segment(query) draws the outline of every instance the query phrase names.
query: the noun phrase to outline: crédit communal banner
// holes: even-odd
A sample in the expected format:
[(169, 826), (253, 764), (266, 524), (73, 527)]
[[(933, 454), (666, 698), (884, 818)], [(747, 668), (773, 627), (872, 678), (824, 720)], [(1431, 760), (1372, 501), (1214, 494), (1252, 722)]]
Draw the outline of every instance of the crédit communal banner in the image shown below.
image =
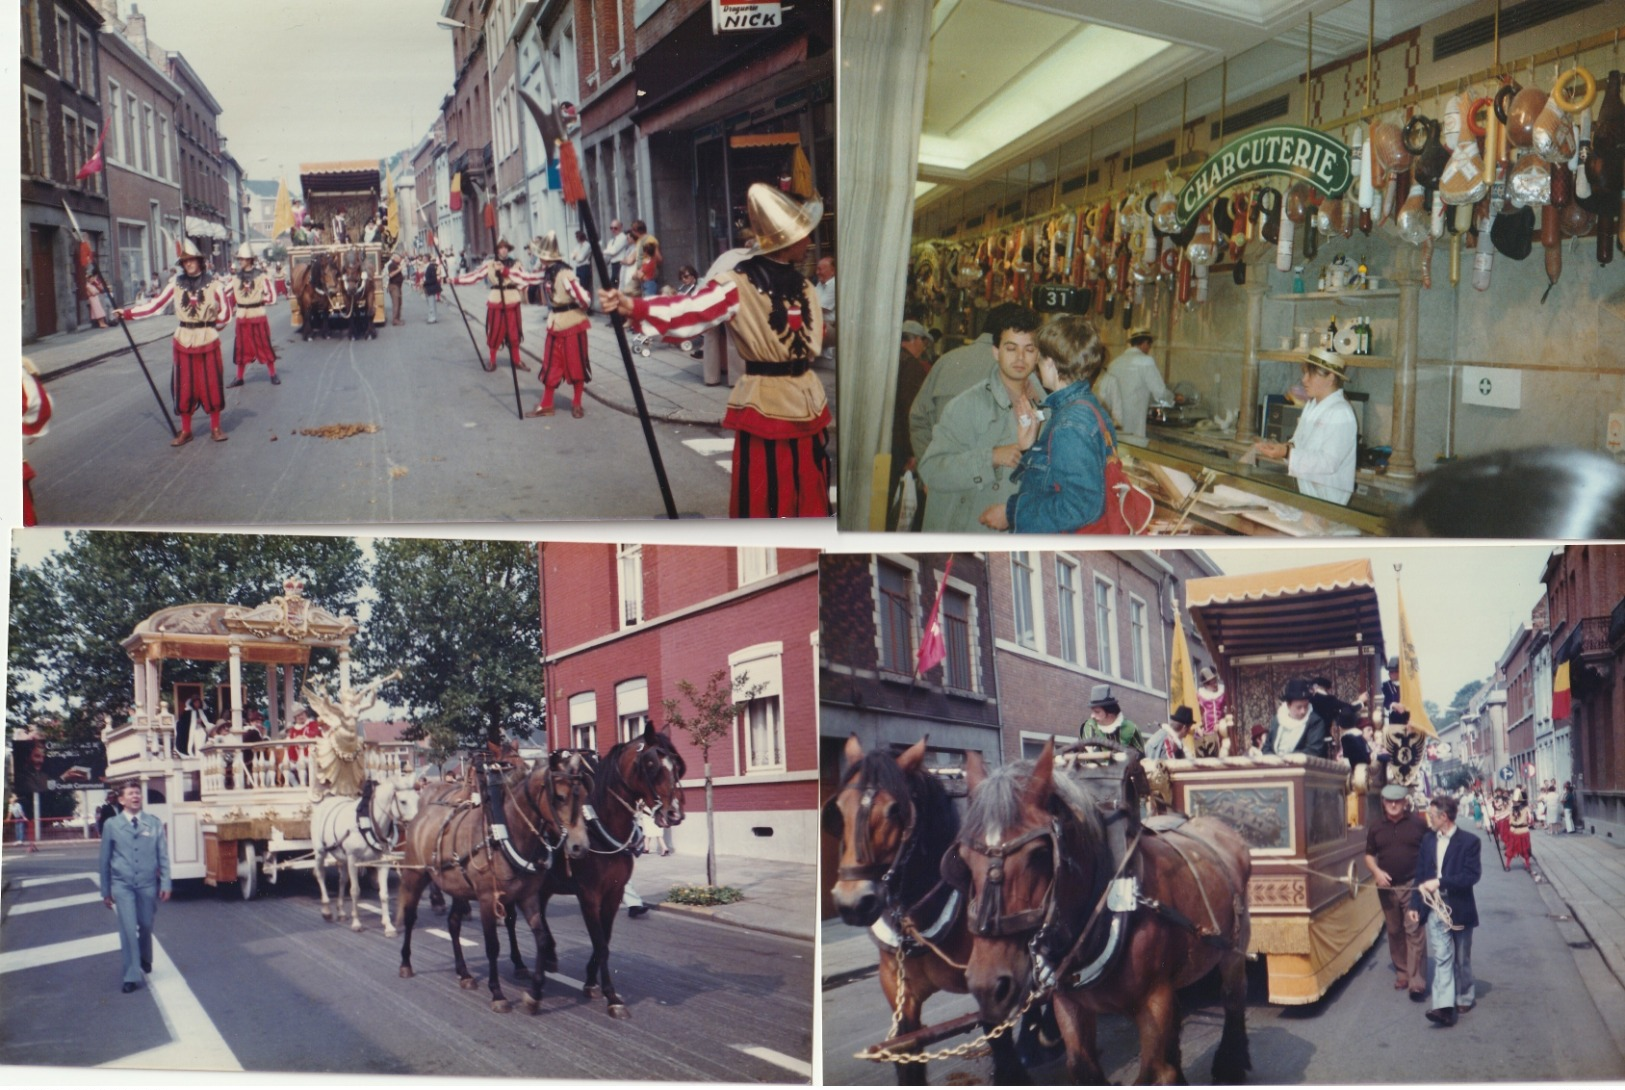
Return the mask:
[(1352, 181), (1351, 152), (1341, 141), (1323, 132), (1299, 126), (1282, 125), (1258, 129), (1224, 146), (1201, 166), (1177, 196), (1177, 215), (1181, 230), (1215, 196), (1238, 183), (1260, 177), (1282, 175), (1303, 181), (1329, 198), (1343, 196)]

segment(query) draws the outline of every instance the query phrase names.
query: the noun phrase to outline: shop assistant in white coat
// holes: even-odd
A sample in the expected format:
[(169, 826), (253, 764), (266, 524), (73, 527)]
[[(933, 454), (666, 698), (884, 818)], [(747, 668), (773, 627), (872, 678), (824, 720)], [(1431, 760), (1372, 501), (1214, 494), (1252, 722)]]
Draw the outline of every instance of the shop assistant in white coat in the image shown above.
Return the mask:
[(1300, 493), (1339, 504), (1348, 504), (1354, 489), (1357, 454), (1358, 427), (1355, 415), (1342, 390), (1347, 377), (1347, 364), (1340, 355), (1330, 349), (1315, 349), (1304, 354), (1303, 386), (1310, 399), (1303, 411), (1294, 434), (1287, 443), (1260, 441), (1253, 446), (1260, 457), (1287, 461), (1288, 474), (1297, 479)]

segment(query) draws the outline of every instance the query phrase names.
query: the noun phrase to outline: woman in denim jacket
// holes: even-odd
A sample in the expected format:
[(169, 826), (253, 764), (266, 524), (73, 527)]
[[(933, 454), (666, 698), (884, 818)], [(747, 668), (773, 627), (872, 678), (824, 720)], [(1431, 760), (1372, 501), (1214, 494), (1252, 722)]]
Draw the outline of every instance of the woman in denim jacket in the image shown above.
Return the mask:
[(1105, 468), (1108, 452), (1102, 429), (1111, 429), (1110, 418), (1090, 388), (1105, 363), (1105, 345), (1095, 328), (1082, 317), (1066, 314), (1040, 328), (1036, 340), (1040, 355), (1039, 378), (1051, 392), (1041, 405), (1046, 419), (1041, 430), (1025, 449), (1013, 478), (1020, 482), (1020, 491), (1003, 504), (986, 508), (979, 521), (991, 528), (1025, 533), (1072, 532), (1099, 520), (1105, 511)]

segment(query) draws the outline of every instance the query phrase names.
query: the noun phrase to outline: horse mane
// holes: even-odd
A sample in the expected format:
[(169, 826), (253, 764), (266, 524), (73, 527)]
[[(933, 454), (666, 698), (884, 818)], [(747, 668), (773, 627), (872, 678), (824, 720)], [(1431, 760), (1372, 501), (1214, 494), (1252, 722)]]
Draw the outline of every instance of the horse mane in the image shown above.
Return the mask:
[(842, 782), (842, 787), (861, 785), (873, 786), (897, 799), (908, 799), (915, 810), (914, 820), (915, 834), (919, 841), (903, 867), (901, 888), (905, 897), (922, 895), (935, 883), (941, 857), (958, 836), (961, 818), (943, 785), (935, 775), (920, 769), (905, 772), (891, 753), (874, 750), (850, 767)]
[[(990, 833), (1001, 838), (1023, 820), (1023, 805), (1033, 777), (1036, 760), (1026, 759), (1005, 764), (988, 776), (974, 792), (963, 826), (961, 839), (973, 843), (987, 843)], [(1056, 768), (1051, 776), (1055, 797), (1084, 827), (1089, 838), (1098, 843), (1103, 837), (1103, 829), (1096, 804), (1098, 795), (1104, 798), (1104, 793), (1068, 775), (1064, 769)]]

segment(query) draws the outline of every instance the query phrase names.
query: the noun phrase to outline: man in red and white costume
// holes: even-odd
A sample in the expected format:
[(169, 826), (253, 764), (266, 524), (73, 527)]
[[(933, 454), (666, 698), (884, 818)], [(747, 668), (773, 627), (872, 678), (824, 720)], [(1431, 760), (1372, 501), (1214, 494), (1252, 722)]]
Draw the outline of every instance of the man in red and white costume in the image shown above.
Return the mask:
[(178, 262), (182, 270), (152, 299), (145, 303), (124, 308), (119, 315), (125, 320), (144, 320), (163, 312), (173, 303), (179, 320), (173, 339), (171, 390), (175, 411), (181, 419), (182, 433), (171, 442), (177, 448), (192, 441), (192, 416), (200, 407), (209, 414), (211, 440), (224, 443), (228, 437), (220, 427), (220, 414), (225, 405), (222, 355), (219, 333), (231, 319), (232, 299), (223, 284), (208, 276), (202, 255), (189, 237), (180, 244)]
[(541, 241), (537, 256), (543, 263), (540, 277), (550, 305), (541, 377), (546, 389), (542, 401), (528, 416), (553, 416), (555, 392), (561, 382), (570, 381), (573, 390), (571, 416), (578, 419), (584, 416), (582, 401), (584, 384), (591, 380), (587, 336), (591, 298), (560, 251), (556, 233), (550, 230)]
[(541, 282), (541, 276), (527, 271), (512, 258), (513, 245), (506, 240), (498, 240), (496, 256), (478, 268), (451, 278), (452, 284), (471, 285), (483, 280), (490, 285), (486, 321), (487, 343), (490, 355), (489, 371), (495, 371), (497, 351), (506, 341), (513, 366), (519, 370), (528, 370), (528, 366), (521, 360), (519, 347), (522, 340), (521, 306), (524, 296), (524, 288)]
[(810, 369), (822, 349), (823, 317), (815, 286), (796, 267), (810, 248), (812, 232), (822, 218), (822, 202), (815, 198), (801, 204), (767, 184), (755, 183), (747, 191), (748, 212), (755, 237), (754, 256), (715, 277), (690, 295), (633, 299), (611, 289), (600, 293), (601, 306), (646, 323), (667, 338), (688, 338), (727, 322), (734, 356), (744, 361), (745, 373), (731, 393), (723, 425), (736, 431), (730, 517), (820, 517), (829, 516), (827, 436), (830, 414), (822, 382)]
[[(25, 443), (30, 443), (46, 432), (52, 411), (52, 404), (40, 379), (37, 367), (28, 357), (23, 357), (23, 397), (22, 432)], [(24, 526), (37, 526), (37, 521), (30, 483), (37, 476), (25, 457), (23, 467)]]
[(236, 255), (240, 264), (236, 277), (227, 281), (227, 292), (231, 296), (236, 314), (234, 345), (234, 362), (236, 366), (236, 377), (228, 386), (237, 387), (243, 386), (246, 366), (253, 361), (266, 364), (272, 385), (281, 385), (275, 369), (276, 358), (265, 308), (277, 301), (277, 289), (264, 269), (257, 268), (251, 244), (245, 243), (238, 248)]

